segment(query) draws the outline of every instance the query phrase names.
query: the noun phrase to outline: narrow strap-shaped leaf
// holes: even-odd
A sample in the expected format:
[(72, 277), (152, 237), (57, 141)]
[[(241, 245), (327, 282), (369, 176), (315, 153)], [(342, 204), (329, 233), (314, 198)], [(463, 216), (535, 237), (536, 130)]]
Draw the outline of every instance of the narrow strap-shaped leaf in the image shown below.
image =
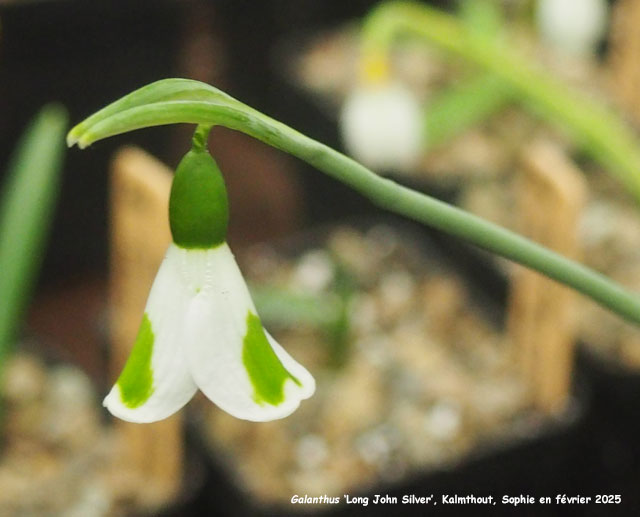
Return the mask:
[(24, 134), (12, 159), (0, 199), (0, 366), (3, 364), (26, 305), (40, 264), (59, 188), (61, 167), (64, 154), (64, 134), (67, 128), (67, 113), (60, 105), (49, 105), (42, 109)]
[(429, 149), (437, 148), (468, 129), (485, 120), (505, 107), (513, 101), (513, 96), (502, 80), (492, 75), (485, 74), (437, 93), (425, 111), (426, 143)]

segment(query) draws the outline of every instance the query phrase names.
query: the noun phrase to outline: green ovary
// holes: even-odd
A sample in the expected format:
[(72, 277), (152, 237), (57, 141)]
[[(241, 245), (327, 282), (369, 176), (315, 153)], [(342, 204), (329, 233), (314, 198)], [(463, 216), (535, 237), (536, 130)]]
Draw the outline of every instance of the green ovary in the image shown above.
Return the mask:
[(288, 372), (276, 355), (268, 341), (259, 318), (248, 311), (247, 322), (247, 333), (244, 339), (243, 345), (242, 360), (254, 389), (254, 400), (259, 404), (268, 404), (276, 406), (284, 401), (284, 384), (289, 379), (301, 386), (300, 381)]
[(122, 372), (117, 381), (120, 391), (121, 399), (124, 405), (132, 409), (139, 407), (147, 401), (154, 391), (153, 382), (153, 371), (151, 366), (151, 362), (154, 340), (154, 336), (151, 323), (146, 313), (145, 313), (132, 351)]
[(227, 195), (223, 177), (214, 160), (205, 148), (193, 148), (185, 156), (177, 167), (171, 190), (169, 204), (169, 219), (173, 240), (177, 246), (188, 249), (211, 249), (223, 243), (226, 237), (229, 216)]

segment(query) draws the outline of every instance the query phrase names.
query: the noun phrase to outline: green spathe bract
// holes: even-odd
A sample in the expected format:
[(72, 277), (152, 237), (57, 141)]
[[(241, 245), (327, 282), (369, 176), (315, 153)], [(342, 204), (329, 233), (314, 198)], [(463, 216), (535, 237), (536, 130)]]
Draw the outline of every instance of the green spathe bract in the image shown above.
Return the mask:
[(247, 320), (247, 332), (243, 343), (242, 360), (254, 389), (254, 400), (260, 404), (267, 403), (276, 406), (284, 401), (284, 384), (289, 378), (299, 386), (301, 386), (301, 382), (288, 372), (282, 364), (269, 343), (259, 317), (248, 311)]
[(223, 243), (226, 238), (228, 222), (228, 199), (222, 174), (212, 157), (204, 146), (200, 147), (194, 143), (194, 147), (186, 154), (177, 167), (171, 190), (169, 209), (170, 226), (174, 243), (182, 248), (193, 249), (210, 249)]
[(154, 391), (153, 382), (153, 370), (151, 364), (154, 340), (154, 335), (151, 323), (147, 314), (145, 313), (133, 348), (128, 360), (120, 376), (117, 381), (120, 391), (121, 399), (124, 405), (132, 409), (139, 407), (147, 401)]

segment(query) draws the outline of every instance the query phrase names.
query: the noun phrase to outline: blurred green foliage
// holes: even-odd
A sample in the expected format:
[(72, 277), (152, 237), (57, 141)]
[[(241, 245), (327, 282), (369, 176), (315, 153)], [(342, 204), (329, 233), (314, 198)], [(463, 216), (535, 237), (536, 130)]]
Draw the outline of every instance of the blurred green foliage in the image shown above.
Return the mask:
[(47, 105), (39, 112), (24, 133), (9, 163), (8, 172), (0, 196), (0, 372), (10, 351), (33, 287), (43, 256), (44, 248), (51, 224), (55, 204), (58, 196), (64, 152), (64, 137), (67, 127), (67, 114), (64, 108), (58, 105)]

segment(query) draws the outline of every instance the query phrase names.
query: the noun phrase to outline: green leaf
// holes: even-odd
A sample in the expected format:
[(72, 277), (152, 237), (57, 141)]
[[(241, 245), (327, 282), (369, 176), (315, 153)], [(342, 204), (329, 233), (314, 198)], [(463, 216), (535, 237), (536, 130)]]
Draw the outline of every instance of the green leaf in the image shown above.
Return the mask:
[(11, 160), (7, 177), (0, 198), (0, 365), (4, 363), (30, 295), (40, 264), (58, 193), (64, 152), (64, 136), (67, 126), (67, 113), (60, 105), (49, 105), (44, 107), (32, 122), (24, 134)]
[(492, 75), (483, 75), (440, 92), (430, 101), (425, 120), (426, 127), (425, 131), (428, 149), (434, 149), (446, 143), (454, 137), (488, 118), (502, 109), (513, 100), (513, 96), (505, 86), (503, 81)]
[(283, 326), (308, 325), (319, 327), (332, 326), (340, 317), (340, 301), (328, 294), (309, 296), (274, 286), (261, 286), (251, 285), (250, 289), (252, 297), (262, 320), (270, 324)]
[(499, 0), (461, 0), (459, 10), (460, 17), (470, 30), (487, 37), (495, 37), (499, 36), (504, 26), (504, 15)]

